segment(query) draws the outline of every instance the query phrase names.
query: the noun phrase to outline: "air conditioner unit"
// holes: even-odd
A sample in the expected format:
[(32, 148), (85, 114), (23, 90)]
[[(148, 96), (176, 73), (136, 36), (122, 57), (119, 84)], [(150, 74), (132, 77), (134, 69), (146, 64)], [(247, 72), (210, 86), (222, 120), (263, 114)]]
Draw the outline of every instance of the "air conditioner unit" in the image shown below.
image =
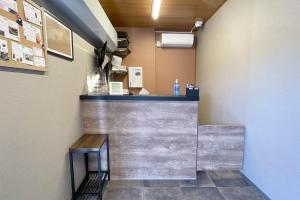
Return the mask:
[(192, 48), (194, 43), (194, 34), (190, 33), (163, 33), (162, 32), (161, 37), (160, 47), (165, 48)]

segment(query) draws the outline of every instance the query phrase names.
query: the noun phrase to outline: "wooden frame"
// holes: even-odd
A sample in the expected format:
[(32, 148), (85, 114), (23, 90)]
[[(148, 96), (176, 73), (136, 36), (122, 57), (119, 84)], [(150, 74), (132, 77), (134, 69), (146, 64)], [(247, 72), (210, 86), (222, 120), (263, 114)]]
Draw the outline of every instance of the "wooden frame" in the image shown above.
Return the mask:
[[(1, 36), (0, 37), (1, 40), (5, 40), (7, 43), (8, 53), (9, 59), (8, 61), (0, 60), (0, 65), (1, 67), (10, 68), (23, 69), (43, 72), (48, 71), (47, 62), (48, 59), (47, 54), (47, 45), (45, 42), (45, 28), (44, 23), (45, 25), (44, 16), (44, 9), (33, 2), (34, 1), (28, 0), (16, 0), (17, 5), (18, 9), (18, 13), (17, 14), (19, 15), (23, 22), (23, 26), (19, 25), (18, 25), (20, 41), (15, 41), (12, 39), (7, 37)], [(45, 60), (45, 67), (40, 67), (33, 65), (26, 64), (18, 61), (13, 60), (12, 46), (12, 42), (22, 45), (29, 48), (33, 49), (33, 47), (40, 48), (42, 51), (42, 55)], [(41, 11), (41, 18), (42, 24), (41, 26), (28, 22), (25, 18), (24, 6), (23, 2), (26, 2), (35, 8)], [(24, 22), (28, 23), (33, 27), (40, 29), (41, 37), (41, 38), (43, 42), (40, 44), (31, 41), (25, 38), (24, 33)], [(14, 22), (16, 21), (16, 14), (12, 12), (8, 12), (7, 10), (0, 9), (0, 16), (1, 16)]]
[[(74, 60), (73, 41), (73, 31), (62, 23), (62, 22), (50, 13), (48, 12), (44, 12), (45, 25), (46, 29), (46, 34), (47, 51), (50, 53), (69, 60)], [(50, 38), (50, 34), (51, 36), (53, 38)]]
[[(123, 82), (109, 82), (109, 94), (112, 95), (123, 95)], [(114, 87), (118, 87), (119, 88), (114, 88)]]

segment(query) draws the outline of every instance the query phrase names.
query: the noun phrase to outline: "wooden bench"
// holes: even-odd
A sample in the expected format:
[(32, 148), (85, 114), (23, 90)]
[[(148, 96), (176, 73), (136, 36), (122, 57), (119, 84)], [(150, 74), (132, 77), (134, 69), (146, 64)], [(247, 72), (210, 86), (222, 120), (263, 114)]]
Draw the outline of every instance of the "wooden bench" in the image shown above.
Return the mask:
[[(72, 200), (75, 200), (78, 196), (87, 195), (92, 195), (92, 196), (96, 195), (102, 200), (103, 188), (106, 180), (110, 180), (109, 152), (109, 138), (107, 134), (85, 134), (75, 142), (69, 149), (70, 166), (71, 176), (72, 196)], [(76, 191), (75, 188), (74, 170), (73, 163), (73, 155), (79, 153), (84, 154), (85, 159), (85, 163), (86, 175), (79, 187)], [(98, 171), (89, 171), (89, 166), (88, 154), (96, 154), (97, 156), (98, 167)], [(106, 142), (107, 154), (107, 170), (101, 170), (101, 150)]]

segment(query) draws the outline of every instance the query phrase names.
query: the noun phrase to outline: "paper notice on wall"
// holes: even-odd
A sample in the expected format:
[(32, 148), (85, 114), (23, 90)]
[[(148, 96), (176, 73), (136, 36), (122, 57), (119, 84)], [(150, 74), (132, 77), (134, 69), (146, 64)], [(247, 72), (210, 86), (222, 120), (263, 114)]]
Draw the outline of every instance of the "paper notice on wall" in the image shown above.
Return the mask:
[(8, 37), (8, 23), (7, 18), (0, 16), (0, 36), (7, 37)]
[(24, 1), (23, 2), (25, 17), (25, 19), (29, 22), (34, 23), (34, 24), (42, 26), (42, 20), (41, 11), (30, 4), (28, 2)]
[(33, 47), (33, 54), (34, 56), (43, 57), (43, 50), (41, 48)]
[(12, 60), (19, 62), (23, 62), (23, 45), (18, 44), (20, 43), (12, 42)]
[(40, 67), (44, 67), (46, 66), (45, 62), (45, 58), (43, 56), (43, 50), (41, 48), (33, 47), (34, 63), (35, 66)]
[(0, 39), (0, 60), (3, 61), (7, 61), (5, 62), (9, 61), (8, 49), (7, 42), (8, 41)]
[(33, 52), (32, 48), (29, 48), (24, 46), (23, 49), (23, 62), (24, 64), (33, 65)]
[(45, 58), (39, 57), (34, 57), (34, 65), (38, 67), (45, 67)]
[(17, 4), (16, 0), (0, 0), (0, 8), (11, 13), (16, 15), (18, 11), (17, 6)]
[(17, 23), (11, 20), (7, 19), (8, 23), (8, 33), (7, 38), (18, 41), (20, 41), (19, 26)]
[(24, 35), (25, 39), (26, 39), (33, 42), (40, 44), (42, 44), (41, 30), (33, 25), (24, 21), (23, 23)]

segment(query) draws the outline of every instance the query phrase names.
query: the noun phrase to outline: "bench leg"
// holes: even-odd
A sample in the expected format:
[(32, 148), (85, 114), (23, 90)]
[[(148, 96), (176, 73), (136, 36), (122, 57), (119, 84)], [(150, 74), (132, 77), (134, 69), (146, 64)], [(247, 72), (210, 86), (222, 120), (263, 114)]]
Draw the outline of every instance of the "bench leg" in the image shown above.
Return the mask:
[(108, 177), (108, 181), (110, 181), (110, 164), (109, 149), (109, 138), (107, 135), (107, 141), (106, 139), (107, 147), (107, 165)]
[(70, 150), (69, 153), (70, 165), (71, 179), (72, 195), (72, 200), (75, 200), (75, 189), (74, 174), (73, 159), (73, 154)]
[(88, 155), (90, 154), (86, 153), (84, 154), (85, 166), (86, 172), (86, 176), (88, 176), (89, 170), (89, 160)]
[(101, 153), (100, 149), (98, 153), (97, 151), (98, 168), (98, 173), (99, 189), (99, 199), (102, 200), (102, 191), (103, 185), (101, 173)]

